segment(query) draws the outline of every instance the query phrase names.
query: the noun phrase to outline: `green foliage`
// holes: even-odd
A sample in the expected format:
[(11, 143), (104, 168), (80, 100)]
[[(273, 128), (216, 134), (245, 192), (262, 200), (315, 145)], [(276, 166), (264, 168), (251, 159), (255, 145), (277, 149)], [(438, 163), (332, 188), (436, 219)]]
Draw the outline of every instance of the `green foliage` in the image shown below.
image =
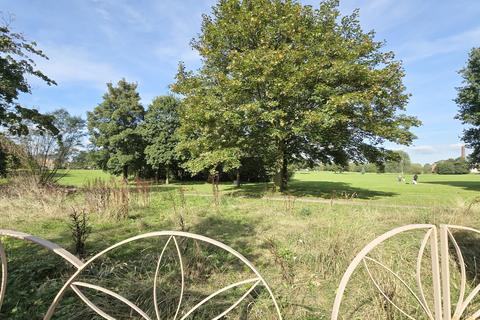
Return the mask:
[(402, 80), (404, 73), (400, 62), (395, 61), (392, 52), (381, 52), (382, 43), (375, 41), (373, 32), (365, 33), (361, 30), (357, 10), (350, 16), (341, 17), (337, 1), (325, 1), (315, 10), (296, 1), (266, 0), (245, 1), (225, 0), (217, 3), (211, 16), (204, 16), (201, 35), (192, 44), (202, 57), (203, 65), (198, 72), (188, 72), (181, 64), (173, 90), (186, 98), (181, 110), (180, 144), (179, 149), (192, 155), (187, 167), (193, 172), (223, 166), (226, 170), (239, 167), (241, 158), (255, 154), (264, 158), (279, 174), (277, 181), (281, 188), (285, 188), (288, 163), (302, 161), (331, 161), (344, 165), (351, 159), (365, 159), (376, 162), (386, 154), (380, 144), (385, 140), (408, 145), (414, 137), (409, 128), (420, 124), (416, 118), (398, 113), (405, 110), (408, 98)]
[[(411, 164), (409, 169), (408, 172), (408, 173), (415, 174), (420, 174), (424, 173), (424, 170), (424, 169), (422, 165), (417, 163), (412, 163), (414, 164)], [(431, 172), (426, 171), (425, 173), (429, 173)]]
[(85, 135), (85, 121), (80, 117), (71, 115), (64, 109), (60, 109), (48, 114), (53, 119), (52, 123), (56, 128), (57, 132), (54, 134), (31, 126), (27, 135), (24, 135), (16, 138), (12, 137), (20, 149), (21, 168), (27, 170), (37, 182), (40, 186), (55, 183), (58, 178), (57, 174), (57, 170), (64, 167), (66, 163), (78, 150), (77, 148), (81, 145), (82, 139)]
[(83, 145), (83, 139), (86, 135), (85, 129), (86, 125), (86, 121), (79, 116), (71, 115), (66, 109), (60, 108), (48, 114), (50, 116), (54, 118), (53, 123), (58, 131), (59, 145), (57, 146), (56, 155), (61, 164), (63, 165), (65, 161), (69, 160), (79, 152), (78, 148)]
[(99, 169), (98, 165), (97, 165), (100, 160), (101, 159), (96, 158), (97, 154), (95, 151), (89, 150), (82, 150), (77, 153), (72, 159), (69, 163), (69, 167), (73, 169), (73, 168), (78, 169)]
[(173, 167), (177, 166), (178, 160), (178, 156), (175, 150), (177, 143), (176, 131), (179, 125), (178, 109), (180, 104), (179, 100), (172, 96), (161, 96), (154, 99), (146, 112), (144, 120), (139, 129), (147, 145), (144, 152), (147, 164), (157, 171), (164, 169), (166, 177), (166, 181), (168, 181), (170, 173)]
[(128, 172), (138, 172), (142, 167), (144, 163), (144, 143), (142, 134), (136, 129), (143, 120), (145, 111), (140, 102), (140, 97), (137, 91), (137, 84), (127, 82), (124, 78), (118, 82), (117, 87), (110, 83), (106, 84), (108, 89), (103, 98), (103, 102), (98, 105), (92, 112), (88, 112), (88, 127), (91, 141), (97, 152), (98, 164), (102, 169), (116, 175), (123, 174), (124, 179), (128, 179)]
[(433, 169), (432, 165), (427, 163), (427, 165), (426, 163), (423, 167), (423, 173), (429, 174), (427, 173), (432, 173), (432, 169)]
[(473, 163), (480, 163), (480, 48), (473, 48), (470, 53), (466, 67), (459, 72), (463, 79), (463, 86), (458, 88), (457, 87), (458, 94), (455, 101), (459, 107), (459, 111), (456, 118), (461, 120), (465, 124), (469, 126), (465, 131), (464, 129), (463, 140), (473, 151), (470, 156)]
[(49, 131), (55, 134), (57, 130), (52, 124), (52, 117), (43, 115), (35, 109), (31, 109), (23, 106), (17, 102), (19, 95), (31, 93), (31, 87), (28, 81), (32, 78), (37, 78), (43, 81), (49, 85), (57, 84), (36, 68), (33, 58), (34, 56), (42, 58), (48, 59), (46, 55), (38, 48), (35, 42), (27, 41), (23, 35), (19, 33), (12, 32), (8, 25), (0, 26), (0, 127), (4, 127), (12, 134), (27, 134), (29, 130), (26, 120), (33, 124), (39, 129)]
[(470, 172), (469, 167), (469, 165), (465, 159), (459, 158), (457, 159), (452, 159), (444, 160), (439, 162), (438, 161), (435, 169), (436, 173), (441, 174), (467, 174)]
[(392, 173), (413, 173), (411, 170), (411, 161), (409, 155), (405, 151), (399, 150), (397, 151), (393, 151), (391, 155), (389, 160), (385, 162), (385, 172)]

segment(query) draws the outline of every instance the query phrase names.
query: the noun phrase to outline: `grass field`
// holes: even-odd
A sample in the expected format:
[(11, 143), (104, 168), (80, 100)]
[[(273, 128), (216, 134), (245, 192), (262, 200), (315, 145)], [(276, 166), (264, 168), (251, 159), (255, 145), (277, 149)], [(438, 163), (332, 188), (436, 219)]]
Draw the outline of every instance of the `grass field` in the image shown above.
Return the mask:
[[(400, 225), (415, 223), (451, 223), (480, 228), (480, 207), (468, 207), (480, 189), (480, 175), (451, 176), (421, 175), (418, 185), (397, 183), (396, 175), (314, 172), (296, 174), (290, 184), (289, 193), (295, 197), (272, 194), (267, 184), (245, 184), (238, 190), (229, 183), (221, 184), (222, 195), (216, 204), (210, 196), (211, 186), (203, 183), (175, 184), (152, 187), (148, 203), (143, 203), (133, 184), (126, 218), (115, 219), (105, 212), (88, 210), (88, 218), (92, 231), (86, 243), (87, 258), (120, 240), (142, 233), (161, 230), (183, 230), (204, 235), (223, 242), (245, 255), (266, 278), (280, 302), (285, 319), (306, 320), (318, 320), (329, 319), (336, 288), (350, 261), (363, 246), (380, 234)], [(58, 258), (15, 240), (1, 239), (5, 245), (11, 266), (7, 295), (0, 319), (39, 319), (70, 270), (62, 266)], [(0, 195), (0, 228), (13, 229), (37, 235), (73, 250), (69, 215), (74, 208), (90, 208), (92, 199), (79, 191), (75, 195), (53, 194)], [(130, 247), (103, 262), (94, 270), (105, 277), (110, 276), (108, 284), (118, 292), (126, 292), (130, 296), (143, 296), (152, 288), (140, 271), (152, 274), (145, 260), (152, 256), (149, 248), (134, 250)], [(374, 294), (370, 284), (358, 278), (354, 283), (359, 288), (348, 292), (352, 297), (346, 305), (350, 313), (342, 319), (404, 319), (397, 311), (385, 308), (380, 298)], [(414, 261), (407, 252), (414, 254), (419, 242), (416, 233), (394, 242), (384, 250), (385, 263), (393, 269), (401, 267), (407, 270)], [(58, 319), (94, 319), (73, 296), (69, 295)], [(93, 177), (109, 180), (109, 175), (99, 171), (72, 171), (61, 180), (62, 184), (80, 186)], [(201, 267), (209, 276), (203, 280), (212, 288), (219, 282), (213, 271), (224, 273), (225, 259), (210, 252), (208, 257), (216, 267)], [(272, 315), (260, 311), (247, 319), (274, 319)], [(398, 297), (402, 297), (402, 289), (390, 279), (391, 289)], [(103, 307), (113, 312), (122, 308), (104, 303)], [(477, 273), (469, 273), (469, 281), (476, 281)], [(420, 315), (418, 308), (409, 307), (413, 315)], [(354, 192), (356, 197), (346, 201)], [(101, 299), (100, 295), (92, 295), (96, 299)]]
[[(480, 174), (456, 175), (423, 174), (419, 176), (419, 184), (412, 185), (412, 175), (406, 175), (406, 183), (399, 183), (397, 180), (398, 174), (350, 173), (316, 172), (297, 172), (289, 185), (288, 194), (298, 197), (317, 197), (323, 199), (339, 199), (352, 198), (356, 201), (367, 201), (371, 203), (398, 205), (427, 206), (454, 206), (460, 203), (470, 201), (475, 198), (480, 190)], [(230, 183), (221, 183), (220, 190), (226, 194), (231, 193), (253, 197), (272, 196), (271, 185), (263, 183), (243, 184), (240, 189), (235, 187)], [(81, 186), (87, 180), (96, 178), (111, 179), (110, 174), (97, 170), (70, 170), (60, 182), (67, 185)], [(183, 187), (192, 193), (211, 194), (212, 188), (210, 184), (204, 183), (175, 184), (158, 186), (168, 188)]]

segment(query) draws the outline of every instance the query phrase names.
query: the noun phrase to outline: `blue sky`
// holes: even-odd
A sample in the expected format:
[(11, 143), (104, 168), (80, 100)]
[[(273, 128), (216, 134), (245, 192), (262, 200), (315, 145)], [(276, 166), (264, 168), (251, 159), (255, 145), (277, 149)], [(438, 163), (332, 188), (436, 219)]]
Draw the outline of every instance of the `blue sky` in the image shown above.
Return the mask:
[[(200, 31), (201, 13), (208, 13), (215, 0), (71, 0), (67, 1), (49, 0), (0, 0), (3, 14), (13, 14), (13, 29), (23, 32), (28, 38), (36, 41), (49, 57), (50, 61), (39, 61), (38, 66), (59, 84), (55, 87), (49, 87), (37, 81), (33, 82), (33, 95), (22, 97), (22, 102), (46, 112), (63, 106), (74, 114), (85, 116), (86, 111), (93, 109), (100, 101), (106, 87), (105, 82), (115, 82), (124, 76), (128, 81), (137, 81), (142, 100), (147, 105), (154, 96), (167, 93), (176, 72), (178, 61), (183, 60), (189, 68), (197, 68), (200, 62), (198, 55), (189, 48), (189, 41)], [(346, 14), (356, 8), (360, 8), (360, 19), (365, 30), (376, 30), (378, 40), (386, 40), (386, 50), (394, 50), (398, 59), (403, 60), (406, 71), (405, 82), (408, 92), (412, 94), (407, 111), (423, 121), (423, 126), (414, 130), (418, 138), (411, 147), (404, 148), (415, 162), (425, 163), (450, 157), (459, 157), (462, 124), (453, 118), (457, 111), (454, 100), (456, 93), (455, 88), (462, 83), (457, 71), (466, 63), (468, 51), (475, 46), (480, 46), (480, 0), (342, 0), (341, 10)], [(319, 1), (304, 0), (303, 3), (318, 6)]]

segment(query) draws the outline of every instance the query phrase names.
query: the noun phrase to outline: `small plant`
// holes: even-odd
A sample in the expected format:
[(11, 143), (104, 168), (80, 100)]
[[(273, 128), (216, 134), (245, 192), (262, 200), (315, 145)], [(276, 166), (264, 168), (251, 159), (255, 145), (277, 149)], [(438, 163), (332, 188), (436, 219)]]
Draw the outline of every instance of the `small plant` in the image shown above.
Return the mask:
[(292, 213), (295, 207), (296, 197), (289, 195), (288, 195), (284, 197), (284, 205), (285, 213), (288, 214)]
[(216, 171), (212, 174), (211, 179), (212, 185), (212, 189), (214, 201), (215, 206), (216, 206), (217, 208), (220, 203), (220, 199), (219, 184), (220, 176), (218, 172)]
[(79, 209), (72, 207), (72, 210), (70, 214), (70, 220), (69, 227), (72, 233), (72, 238), (74, 242), (74, 251), (77, 256), (84, 257), (86, 254), (86, 241), (91, 232), (91, 228), (89, 225), (85, 209)]
[(148, 207), (150, 204), (151, 182), (142, 179), (138, 177), (135, 180), (135, 189), (137, 198), (137, 202), (139, 206), (144, 207)]
[(281, 270), (282, 274), (282, 278), (289, 286), (293, 286), (295, 278), (295, 273), (293, 269), (293, 263), (294, 259), (293, 254), (290, 250), (284, 248), (280, 248), (277, 242), (273, 239), (267, 239), (267, 247), (269, 251), (274, 257), (275, 264), (279, 266)]
[(172, 207), (175, 215), (177, 219), (178, 226), (181, 231), (188, 231), (188, 228), (186, 224), (185, 217), (188, 213), (188, 209), (187, 207), (184, 188), (179, 188), (177, 192), (173, 194), (173, 192), (169, 193), (166, 199), (172, 203)]
[(307, 207), (303, 207), (300, 211), (299, 213), (301, 216), (305, 216), (306, 217), (311, 215), (312, 213), (311, 209)]
[[(84, 187), (85, 202), (89, 211), (94, 212), (118, 219), (128, 218), (130, 202), (130, 190), (128, 184), (123, 181), (118, 182), (118, 180), (112, 178), (109, 182), (101, 179), (95, 179), (86, 183)], [(141, 196), (145, 199), (147, 196)]]

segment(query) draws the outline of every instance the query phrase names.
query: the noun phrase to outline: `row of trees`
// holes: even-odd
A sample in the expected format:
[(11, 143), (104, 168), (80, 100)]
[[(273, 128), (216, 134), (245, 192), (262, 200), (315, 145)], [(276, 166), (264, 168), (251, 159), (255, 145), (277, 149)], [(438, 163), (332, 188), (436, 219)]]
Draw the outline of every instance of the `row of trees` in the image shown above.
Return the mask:
[(175, 149), (177, 142), (176, 130), (179, 126), (178, 110), (180, 101), (172, 96), (163, 96), (155, 98), (146, 111), (142, 105), (137, 90), (137, 85), (121, 79), (116, 86), (108, 83), (108, 90), (102, 101), (93, 111), (88, 113), (88, 128), (91, 142), (95, 148), (95, 158), (98, 166), (115, 174), (120, 174), (127, 180), (129, 173), (133, 172), (145, 176), (154, 175), (158, 178), (163, 172), (167, 182), (173, 170), (178, 168), (179, 157)]
[[(189, 71), (181, 63), (172, 90), (182, 98), (177, 109), (180, 121), (174, 135), (158, 136), (157, 115), (144, 111), (134, 84), (121, 81), (116, 88), (110, 85), (102, 103), (88, 115), (89, 129), (93, 145), (101, 155), (101, 166), (127, 178), (129, 171), (142, 171), (141, 164), (146, 162), (153, 166), (169, 167), (166, 161), (181, 160), (182, 166), (191, 173), (241, 172), (244, 163), (253, 161), (265, 169), (282, 191), (286, 188), (289, 174), (289, 165), (303, 163), (314, 165), (322, 162), (346, 165), (349, 161), (360, 162), (383, 163), (395, 155), (382, 147), (382, 143), (387, 140), (401, 144), (409, 144), (415, 136), (408, 129), (421, 123), (416, 118), (402, 114), (409, 99), (402, 81), (404, 73), (400, 62), (396, 61), (392, 52), (381, 52), (383, 44), (375, 41), (373, 32), (366, 33), (361, 30), (357, 11), (349, 16), (341, 16), (337, 1), (324, 1), (317, 10), (294, 1), (270, 0), (242, 1), (226, 0), (215, 5), (211, 16), (204, 15), (201, 34), (192, 44), (202, 58), (203, 65), (197, 72)], [(177, 144), (171, 149), (169, 143)]]
[[(392, 52), (382, 51), (383, 43), (374, 40), (374, 32), (365, 32), (361, 29), (357, 10), (349, 16), (341, 16), (336, 0), (324, 0), (317, 9), (294, 0), (222, 0), (213, 7), (212, 14), (204, 16), (200, 35), (191, 43), (202, 59), (202, 66), (196, 71), (190, 71), (181, 63), (171, 90), (178, 96), (157, 97), (145, 110), (141, 103), (136, 84), (122, 80), (116, 85), (110, 84), (102, 102), (88, 115), (88, 130), (94, 153), (84, 155), (101, 168), (126, 178), (132, 173), (147, 176), (164, 174), (167, 180), (171, 174), (188, 171), (192, 175), (203, 173), (215, 174), (219, 172), (240, 175), (256, 170), (255, 175), (273, 179), (280, 190), (286, 189), (290, 166), (313, 166), (322, 163), (332, 163), (343, 166), (353, 163), (369, 163), (387, 167), (391, 164), (397, 167), (402, 155), (385, 149), (382, 144), (386, 141), (407, 145), (415, 138), (410, 129), (421, 124), (419, 120), (404, 113), (409, 97), (403, 84), (403, 68)], [(22, 107), (16, 102), (19, 93), (30, 93), (27, 76), (36, 76), (52, 86), (55, 82), (36, 69), (29, 55), (46, 56), (32, 43), (4, 27), (1, 31), (2, 41), (2, 86), (0, 98), (0, 124), (13, 134), (26, 134), (33, 127), (57, 137), (62, 136), (51, 115), (42, 115), (35, 110)], [(475, 113), (478, 109), (478, 68), (480, 56), (476, 51), (471, 54), (469, 65), (462, 73), (467, 85), (459, 90), (460, 118), (467, 123), (478, 125)], [(466, 132), (467, 141), (474, 147), (478, 138), (475, 130)]]
[(465, 159), (461, 158), (456, 158), (458, 159), (450, 159), (444, 160), (437, 162), (434, 168), (434, 172), (440, 174), (468, 174), (470, 171), (470, 165)]
[[(88, 114), (88, 128), (98, 166), (126, 177), (132, 172), (146, 175), (148, 170), (170, 170), (177, 163), (192, 174), (221, 172), (241, 174), (246, 167), (261, 168), (260, 174), (274, 178), (275, 184), (282, 190), (286, 189), (290, 165), (314, 165), (320, 163), (335, 163), (343, 166), (350, 162), (383, 164), (396, 155), (382, 147), (384, 140), (409, 145), (415, 137), (409, 129), (421, 123), (415, 118), (404, 114), (408, 99), (402, 80), (404, 76), (403, 68), (392, 52), (382, 51), (383, 43), (375, 41), (373, 32), (363, 32), (359, 22), (358, 11), (342, 17), (336, 0), (325, 0), (317, 10), (294, 0), (221, 0), (213, 8), (212, 14), (204, 16), (200, 35), (191, 43), (202, 59), (202, 67), (196, 71), (190, 71), (181, 63), (172, 90), (181, 100), (162, 98), (153, 102), (146, 111), (142, 106), (135, 85), (122, 79), (117, 86), (109, 85), (102, 103)], [(14, 105), (18, 92), (30, 92), (26, 76), (33, 75), (51, 84), (55, 83), (35, 69), (30, 59), (16, 59), (7, 53), (13, 48), (16, 56), (31, 54), (46, 57), (34, 44), (25, 42), (23, 38), (4, 29), (8, 45), (1, 50), (7, 54), (4, 61), (13, 72), (8, 80), (13, 90), (2, 90), (3, 107), (0, 111), (0, 121), (18, 134), (28, 131), (21, 120), (31, 118), (40, 128), (52, 124), (51, 133), (56, 130), (51, 117), (44, 117), (32, 110)], [(179, 116), (170, 122), (172, 111)], [(174, 105), (171, 110), (165, 108), (165, 103)]]
[(422, 165), (417, 163), (412, 163), (409, 156), (406, 152), (400, 150), (398, 151), (394, 151), (390, 159), (385, 162), (380, 164), (372, 163), (355, 163), (351, 162), (346, 166), (341, 166), (334, 164), (321, 165), (317, 168), (321, 170), (339, 172), (344, 171), (366, 173), (388, 173), (409, 174), (432, 173), (432, 166), (429, 164)]

